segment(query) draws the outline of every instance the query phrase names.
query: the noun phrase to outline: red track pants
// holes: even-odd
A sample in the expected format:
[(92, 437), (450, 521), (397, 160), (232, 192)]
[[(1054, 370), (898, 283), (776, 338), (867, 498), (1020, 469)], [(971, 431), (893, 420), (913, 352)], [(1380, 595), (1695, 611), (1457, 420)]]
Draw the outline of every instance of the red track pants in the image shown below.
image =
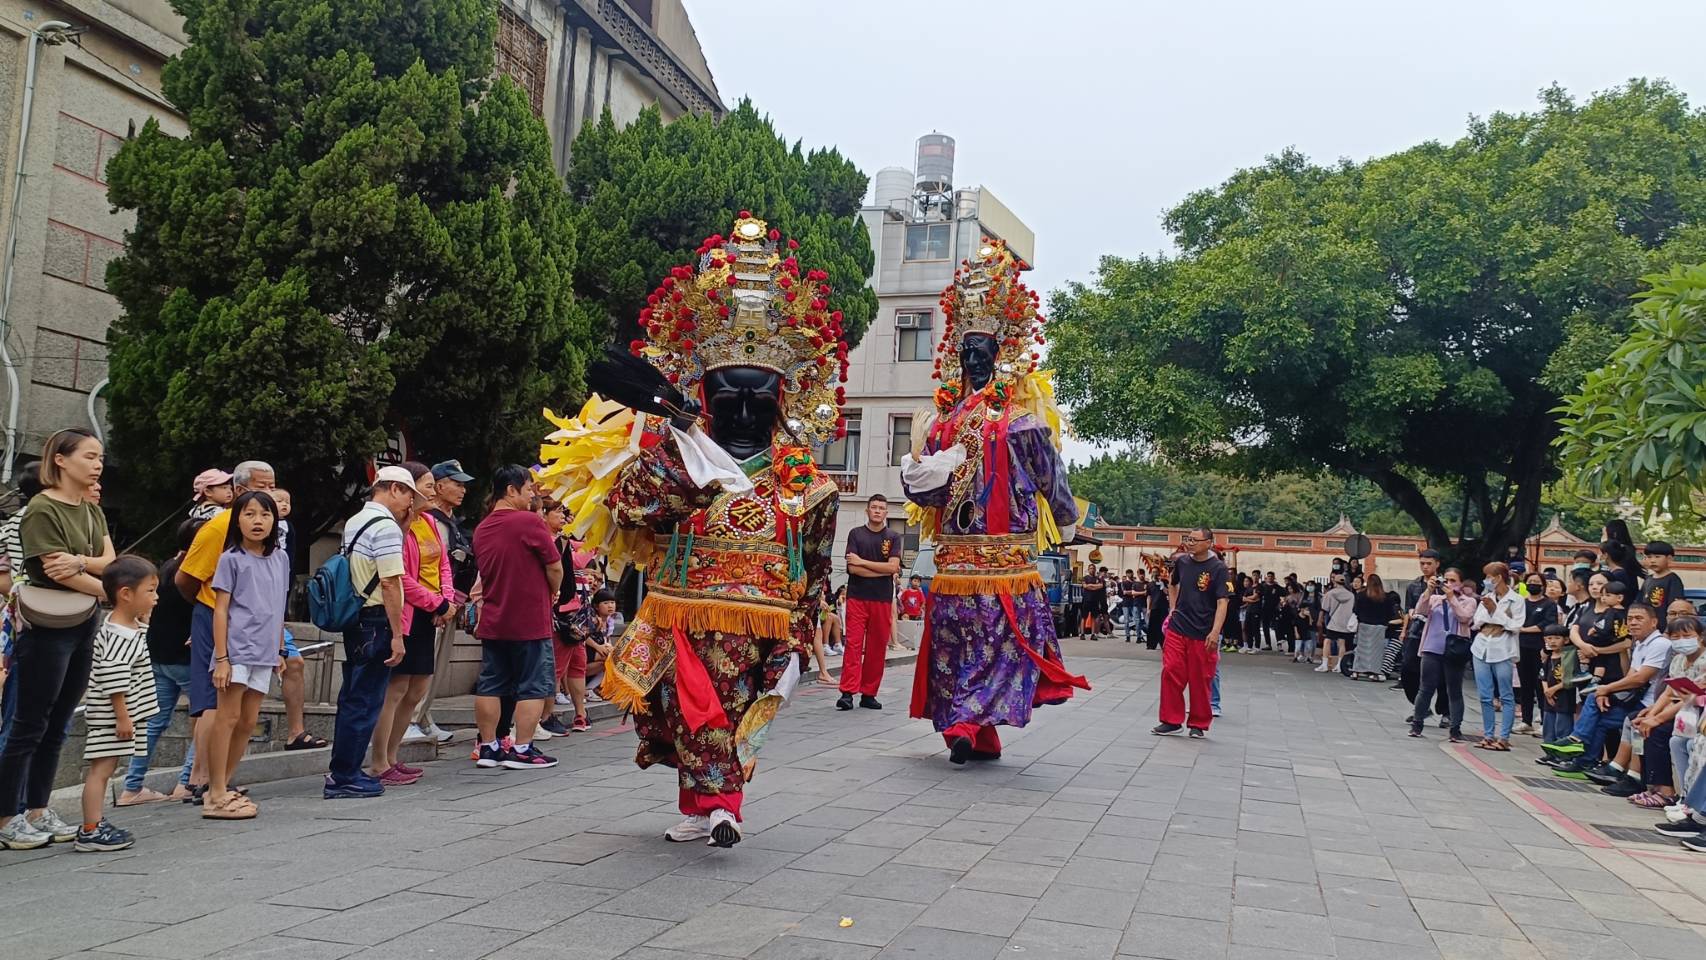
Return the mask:
[(894, 614), (892, 601), (877, 601), (848, 598), (846, 602), (846, 622), (844, 634), (843, 668), (839, 688), (842, 693), (876, 696), (883, 677), (887, 650), (892, 638)]
[[(1215, 673), (1219, 654), (1218, 650), (1208, 647), (1203, 638), (1192, 638), (1177, 632), (1168, 625), (1163, 628), (1164, 640), (1159, 714), (1161, 722), (1169, 724), (1187, 724), (1190, 728), (1208, 730), (1212, 722), (1210, 684)], [(1189, 714), (1187, 719), (1185, 691), (1189, 687)]]

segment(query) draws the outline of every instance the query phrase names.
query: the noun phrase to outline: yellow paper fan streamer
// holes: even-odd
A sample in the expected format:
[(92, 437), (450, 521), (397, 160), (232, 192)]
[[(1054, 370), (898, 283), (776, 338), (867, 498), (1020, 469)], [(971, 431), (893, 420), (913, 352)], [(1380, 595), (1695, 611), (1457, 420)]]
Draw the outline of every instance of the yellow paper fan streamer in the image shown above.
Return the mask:
[(540, 488), (564, 504), (573, 519), (567, 529), (569, 535), (584, 542), (589, 548), (607, 551), (611, 564), (611, 576), (619, 576), (628, 563), (641, 561), (641, 536), (618, 528), (605, 501), (623, 467), (638, 455), (638, 430), (643, 424), (633, 410), (593, 393), (576, 417), (564, 417), (546, 408), (543, 416), (557, 428), (540, 444), (540, 469), (536, 475)]

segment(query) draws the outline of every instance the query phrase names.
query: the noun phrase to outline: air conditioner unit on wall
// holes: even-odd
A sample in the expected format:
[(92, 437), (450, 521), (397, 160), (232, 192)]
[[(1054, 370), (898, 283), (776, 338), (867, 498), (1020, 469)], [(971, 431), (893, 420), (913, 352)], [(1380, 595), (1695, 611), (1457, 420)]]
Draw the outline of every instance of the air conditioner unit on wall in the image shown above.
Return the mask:
[(921, 313), (898, 313), (895, 319), (895, 329), (900, 330), (929, 329), (929, 315)]

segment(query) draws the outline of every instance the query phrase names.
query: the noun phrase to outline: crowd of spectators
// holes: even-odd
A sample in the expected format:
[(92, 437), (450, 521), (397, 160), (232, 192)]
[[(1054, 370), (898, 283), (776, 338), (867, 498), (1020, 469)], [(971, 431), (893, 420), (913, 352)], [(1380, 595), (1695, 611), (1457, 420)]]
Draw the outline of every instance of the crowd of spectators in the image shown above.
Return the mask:
[[(235, 781), (265, 699), (276, 690), (287, 721), (283, 750), (329, 749), (323, 794), (328, 799), (373, 797), (420, 780), (426, 771), (403, 762), (401, 744), (414, 739), (451, 740), (454, 734), (433, 721), (434, 677), (445, 673), (458, 629), (471, 631), (483, 650), (475, 697), (478, 766), (528, 769), (555, 765), (534, 742), (590, 729), (586, 702), (623, 623), (596, 556), (564, 533), (569, 519), (561, 504), (538, 495), (530, 469), (510, 465), (494, 471), (492, 500), (478, 526), (469, 531), (461, 512), (473, 477), (454, 459), (431, 466), (414, 462), (376, 468), (359, 509), (341, 524), (340, 550), (360, 612), (342, 636), (341, 682), (330, 742), (306, 729), (304, 661), (286, 621), (302, 542), (290, 523), (290, 499), (271, 464), (253, 459), (196, 474), (187, 513), (173, 532), (173, 553), (158, 566), (136, 553), (117, 554), (100, 503), (104, 449), (91, 432), (68, 428), (48, 439), (39, 468), (21, 482), (22, 506), (0, 526), (0, 849), (31, 849), (62, 841), (87, 852), (126, 850), (136, 839), (103, 815), (113, 778), (123, 777), (114, 807), (177, 801), (198, 806), (206, 820), (247, 820), (260, 814), (260, 803)], [(61, 753), (82, 712), (84, 780), (79, 821), (70, 824), (49, 805)], [(147, 773), (181, 701), (186, 701), (192, 733), (169, 793), (147, 786)], [(567, 724), (556, 715), (559, 705), (574, 708)]]

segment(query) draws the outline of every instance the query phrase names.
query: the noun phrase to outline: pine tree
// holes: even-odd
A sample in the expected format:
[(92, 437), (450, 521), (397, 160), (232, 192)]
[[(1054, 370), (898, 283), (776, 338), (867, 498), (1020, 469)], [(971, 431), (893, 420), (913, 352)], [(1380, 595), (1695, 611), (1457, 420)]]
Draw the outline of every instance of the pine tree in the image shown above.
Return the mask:
[(503, 459), (525, 455), (537, 436), (539, 407), (577, 393), (591, 324), (569, 291), (576, 246), (568, 196), (552, 167), (547, 131), (518, 86), (492, 76), (496, 12), (491, 0), (173, 0), (191, 43), (163, 72), (164, 93), (189, 120), (189, 136), (173, 139), (151, 123), (116, 155), (109, 168), (111, 202), (137, 214), (124, 256), (111, 265), (107, 282), (125, 311), (110, 333), (114, 497), (149, 521), (183, 497), (189, 476), (205, 466), (256, 457), (275, 462), (309, 524), (341, 506), (356, 485), (360, 466), (400, 428), (428, 458), (458, 456), (476, 473)]
[(598, 124), (588, 126), (575, 141), (568, 186), (577, 203), (574, 218), (581, 253), (574, 280), (576, 293), (589, 306), (595, 301), (611, 326), (614, 341), (624, 344), (638, 333), (637, 316), (648, 294), (672, 266), (691, 262), (700, 243), (710, 234), (726, 234), (740, 210), (748, 210), (799, 243), (798, 259), (830, 273), (831, 308), (842, 312), (848, 346), (856, 346), (876, 313), (876, 296), (867, 286), (874, 262), (868, 234), (857, 214), (869, 180), (833, 147), (805, 152), (797, 141), (791, 148), (748, 100), (722, 118), (693, 114), (664, 125), (657, 108), (646, 109), (630, 126), (618, 128), (607, 110)]

